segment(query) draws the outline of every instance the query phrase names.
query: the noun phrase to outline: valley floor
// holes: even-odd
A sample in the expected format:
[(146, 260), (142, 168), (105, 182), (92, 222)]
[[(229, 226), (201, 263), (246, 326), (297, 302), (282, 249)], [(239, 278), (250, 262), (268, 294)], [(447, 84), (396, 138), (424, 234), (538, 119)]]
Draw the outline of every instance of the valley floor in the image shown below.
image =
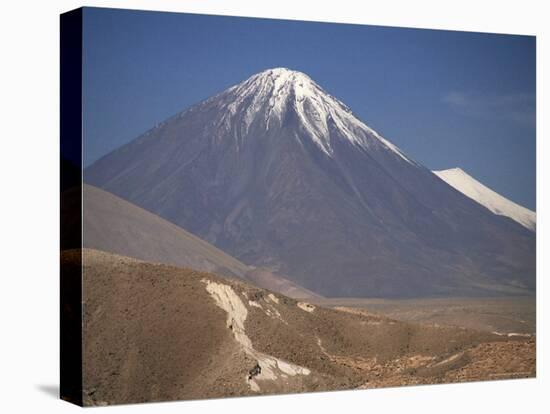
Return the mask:
[(455, 326), (501, 334), (536, 335), (536, 296), (517, 296), (515, 297), (462, 298), (393, 299), (343, 298), (317, 298), (313, 299), (318, 305), (336, 308), (363, 309), (375, 313), (381, 314), (396, 320), (438, 325)]

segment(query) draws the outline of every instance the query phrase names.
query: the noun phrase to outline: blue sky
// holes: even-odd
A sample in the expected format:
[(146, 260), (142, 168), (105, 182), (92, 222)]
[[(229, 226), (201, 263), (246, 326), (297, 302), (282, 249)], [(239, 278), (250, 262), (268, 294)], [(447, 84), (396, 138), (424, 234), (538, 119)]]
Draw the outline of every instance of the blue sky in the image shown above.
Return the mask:
[(432, 169), (460, 167), (485, 184), (509, 198), (531, 209), (535, 209), (535, 147), (536, 42), (535, 37), (304, 22), (86, 8), (84, 15), (84, 103), (85, 165), (128, 142), (166, 118), (264, 69), (275, 67), (286, 67), (304, 72), (330, 93), (346, 103), (360, 119), (397, 145), (411, 157)]

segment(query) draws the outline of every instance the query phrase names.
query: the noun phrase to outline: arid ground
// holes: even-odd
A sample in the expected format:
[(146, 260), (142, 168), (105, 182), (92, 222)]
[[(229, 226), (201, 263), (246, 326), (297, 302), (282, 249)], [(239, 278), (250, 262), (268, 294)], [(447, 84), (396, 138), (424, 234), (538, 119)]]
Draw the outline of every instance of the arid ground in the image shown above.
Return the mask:
[[(510, 336), (499, 333), (436, 323), (432, 320), (410, 322), (381, 315), (380, 308), (367, 310), (342, 303), (332, 303), (328, 306), (302, 302), (253, 286), (247, 282), (184, 268), (150, 263), (85, 248), (83, 252), (84, 342), (84, 401), (86, 405), (99, 405), (153, 401), (367, 388), (390, 386), (531, 377), (535, 376), (535, 340), (533, 336)], [(65, 251), (61, 263), (68, 266), (80, 257), (75, 252)], [(395, 308), (394, 312), (409, 312)]]

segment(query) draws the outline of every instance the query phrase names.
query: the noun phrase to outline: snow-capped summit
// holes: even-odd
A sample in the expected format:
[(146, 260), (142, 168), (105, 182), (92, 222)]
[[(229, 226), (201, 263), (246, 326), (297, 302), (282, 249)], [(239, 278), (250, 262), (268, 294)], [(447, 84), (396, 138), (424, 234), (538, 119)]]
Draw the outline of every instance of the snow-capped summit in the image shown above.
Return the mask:
[(234, 116), (245, 114), (242, 123), (245, 134), (254, 122), (259, 122), (267, 130), (274, 127), (280, 127), (284, 122), (289, 110), (293, 111), (298, 117), (301, 124), (315, 144), (328, 156), (333, 156), (333, 139), (344, 139), (356, 146), (366, 149), (372, 146), (383, 146), (409, 163), (414, 164), (402, 151), (354, 116), (350, 108), (324, 90), (306, 74), (285, 68), (273, 68), (256, 74), (211, 99), (221, 100), (225, 114), (221, 122), (228, 126), (234, 124)]
[(508, 217), (517, 222), (531, 231), (536, 231), (536, 213), (524, 207), (519, 205), (495, 192), (472, 177), (460, 168), (453, 168), (445, 170), (432, 171), (450, 185), (462, 193), (485, 207), (496, 214)]

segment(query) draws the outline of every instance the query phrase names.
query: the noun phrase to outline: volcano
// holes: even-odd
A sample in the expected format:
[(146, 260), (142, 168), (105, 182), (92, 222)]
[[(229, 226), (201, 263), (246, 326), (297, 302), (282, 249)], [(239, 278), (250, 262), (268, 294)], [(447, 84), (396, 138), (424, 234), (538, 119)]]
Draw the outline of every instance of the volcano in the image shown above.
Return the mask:
[(264, 71), (168, 119), (129, 143), (108, 154), (84, 170), (85, 181), (121, 197), (187, 230), (247, 264), (270, 269), (323, 296), (388, 297), (454, 296), (483, 296), (533, 293), (535, 286), (535, 234), (508, 217), (497, 215), (452, 187), (357, 118), (347, 106), (324, 90), (305, 74), (283, 68)]

